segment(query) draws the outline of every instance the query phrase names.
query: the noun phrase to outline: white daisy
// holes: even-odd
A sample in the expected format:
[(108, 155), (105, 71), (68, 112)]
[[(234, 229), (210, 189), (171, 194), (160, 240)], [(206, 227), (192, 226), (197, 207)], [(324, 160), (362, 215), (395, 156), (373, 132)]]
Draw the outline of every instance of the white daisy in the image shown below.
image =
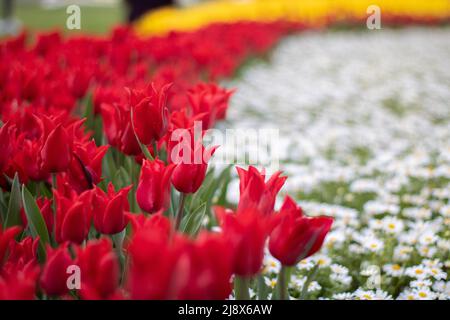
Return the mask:
[(429, 275), (429, 268), (423, 265), (418, 265), (416, 266), (408, 267), (405, 272), (405, 274), (412, 278), (421, 279), (427, 278)]
[(277, 283), (277, 279), (275, 276), (274, 278), (264, 277), (264, 281), (266, 285), (272, 289), (274, 289)]
[(332, 295), (332, 299), (339, 300), (353, 300), (354, 298), (354, 297), (353, 293), (345, 292), (343, 293), (337, 293)]
[(413, 294), (414, 294), (417, 300), (433, 300), (437, 298), (437, 297), (436, 293), (432, 292), (429, 288), (424, 287), (419, 289), (413, 290)]
[(404, 270), (403, 266), (402, 268), (399, 264), (387, 264), (383, 266), (383, 271), (388, 275), (392, 277), (399, 277), (403, 275)]
[(266, 254), (264, 258), (263, 269), (263, 273), (272, 274), (277, 274), (281, 268), (281, 265), (279, 261), (271, 256), (267, 254)]
[(427, 288), (431, 287), (432, 283), (430, 280), (425, 279), (423, 280), (415, 280), (410, 282), (409, 286), (412, 288), (416, 289), (423, 288)]
[(403, 222), (401, 220), (394, 217), (385, 217), (382, 221), (382, 227), (384, 231), (388, 233), (395, 234), (399, 233), (403, 230), (404, 226)]

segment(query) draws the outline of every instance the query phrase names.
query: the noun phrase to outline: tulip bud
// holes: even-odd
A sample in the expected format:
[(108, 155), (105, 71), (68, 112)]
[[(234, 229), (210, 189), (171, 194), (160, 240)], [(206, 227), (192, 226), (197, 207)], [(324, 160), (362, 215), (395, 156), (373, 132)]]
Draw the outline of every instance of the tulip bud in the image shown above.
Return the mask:
[(9, 255), (7, 259), (7, 263), (11, 264), (21, 269), (23, 268), (27, 268), (30, 266), (34, 266), (38, 264), (37, 256), (37, 252), (39, 243), (39, 236), (34, 239), (30, 236), (26, 236), (23, 240), (19, 242), (11, 241), (9, 248)]
[(202, 126), (204, 130), (206, 130), (214, 126), (216, 120), (220, 120), (225, 118), (229, 99), (234, 91), (221, 88), (215, 84), (203, 84), (203, 83), (194, 87), (189, 90), (188, 97), (192, 112), (195, 115), (201, 115)]
[(39, 275), (39, 271), (40, 271), (38, 266), (32, 266), (17, 271), (2, 275), (0, 283), (0, 300), (35, 300), (36, 285)]
[(165, 166), (164, 162), (156, 158), (154, 161), (144, 160), (142, 167), (138, 185), (136, 192), (136, 199), (138, 204), (141, 209), (149, 213), (154, 213), (162, 209), (166, 209), (169, 203), (170, 191), (170, 178), (175, 165)]
[(167, 132), (169, 114), (167, 106), (167, 92), (170, 87), (170, 85), (163, 86), (160, 91), (157, 90), (153, 84), (149, 86), (147, 93), (129, 90), (129, 98), (131, 106), (133, 109), (133, 121), (135, 132), (142, 144), (149, 144), (160, 139)]
[(330, 229), (333, 222), (333, 218), (324, 216), (316, 217), (307, 217), (302, 215), (302, 211), (291, 198), (287, 196), (280, 211), (275, 217), (277, 223), (270, 235), (269, 246), (270, 253), (281, 262), (284, 266), (292, 266), (304, 259), (312, 255), (320, 249), (326, 236)]
[(85, 299), (106, 299), (111, 298), (116, 291), (119, 283), (120, 273), (120, 266), (116, 255), (113, 250), (111, 242), (108, 238), (103, 238), (99, 240), (88, 242), (85, 248), (78, 248), (77, 253), (76, 265), (78, 265), (82, 274), (80, 295)]
[(10, 241), (14, 239), (17, 234), (21, 231), (21, 228), (17, 226), (12, 227), (5, 229), (4, 231), (0, 223), (0, 268), (1, 266), (4, 258), (6, 254), (6, 251), (9, 245)]
[(55, 189), (54, 194), (56, 201), (56, 240), (60, 243), (67, 241), (80, 244), (85, 240), (88, 234), (91, 223), (92, 215), (92, 195), (91, 190), (86, 191), (79, 195), (78, 196), (74, 190), (70, 190), (72, 194), (69, 196), (63, 195)]
[(70, 164), (72, 157), (71, 142), (68, 135), (66, 130), (61, 126), (63, 125), (59, 125), (54, 129), (52, 130), (45, 141), (41, 151), (42, 167), (49, 172), (60, 172), (66, 170)]
[(136, 138), (131, 124), (130, 111), (125, 104), (111, 104), (103, 103), (101, 106), (101, 113), (103, 120), (105, 134), (109, 143), (114, 146), (127, 155), (137, 155), (141, 153), (140, 147)]
[(81, 144), (77, 143), (74, 147), (74, 152), (72, 160), (67, 172), (66, 177), (70, 185), (79, 193), (84, 191), (90, 189), (101, 181), (102, 171), (102, 160), (108, 149), (108, 146), (103, 146), (97, 147), (94, 141), (90, 140), (91, 141)]
[(240, 190), (240, 197), (237, 212), (250, 208), (256, 209), (264, 215), (268, 215), (272, 213), (274, 208), (276, 197), (279, 191), (286, 181), (287, 177), (280, 177), (281, 172), (277, 172), (271, 176), (269, 180), (265, 183), (265, 176), (264, 172), (261, 173), (254, 167), (250, 165), (247, 171), (241, 168), (237, 167), (237, 171), (239, 176), (240, 182), (239, 188)]
[(246, 277), (255, 275), (260, 272), (262, 265), (264, 254), (264, 248), (271, 226), (269, 217), (262, 215), (258, 212), (250, 209), (236, 213), (220, 207), (215, 207), (216, 215), (222, 227), (224, 235), (228, 238), (231, 247), (234, 253), (234, 261), (233, 270), (236, 275)]
[[(199, 189), (205, 178), (208, 166), (208, 162), (218, 147), (216, 146), (206, 150), (199, 140), (192, 143), (189, 150), (189, 145), (185, 144), (180, 148), (184, 149), (187, 148), (191, 156), (177, 160), (175, 169), (173, 171), (171, 180), (175, 188), (179, 191), (186, 194), (194, 193)], [(183, 140), (180, 144), (184, 144)], [(197, 159), (199, 154), (200, 159)]]
[(62, 295), (68, 292), (67, 281), (68, 276), (67, 271), (68, 266), (72, 264), (72, 260), (68, 252), (67, 248), (67, 244), (65, 244), (56, 249), (48, 247), (47, 252), (47, 260), (44, 266), (41, 277), (40, 282), (42, 288), (47, 295), (53, 296), (58, 295)]
[(129, 209), (129, 205), (127, 196), (132, 186), (125, 187), (116, 193), (115, 194), (114, 187), (111, 182), (108, 186), (108, 192), (107, 194), (97, 187), (93, 196), (94, 212), (94, 217), (93, 215), (95, 229), (104, 234), (115, 234), (121, 232), (126, 227), (128, 220), (126, 213)]

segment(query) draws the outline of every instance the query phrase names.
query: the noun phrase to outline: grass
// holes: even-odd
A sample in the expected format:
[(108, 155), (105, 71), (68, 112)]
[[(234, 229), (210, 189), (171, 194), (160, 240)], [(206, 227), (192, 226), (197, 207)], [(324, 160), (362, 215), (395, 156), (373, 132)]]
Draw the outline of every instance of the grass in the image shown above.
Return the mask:
[(15, 15), (23, 24), (27, 30), (33, 31), (63, 30), (66, 34), (84, 33), (97, 34), (103, 34), (109, 31), (114, 26), (124, 21), (125, 11), (122, 6), (112, 7), (104, 7), (80, 6), (81, 10), (81, 30), (68, 30), (66, 27), (66, 20), (69, 16), (66, 12), (66, 7), (54, 9), (44, 9), (36, 5), (28, 5), (22, 4), (15, 7)]

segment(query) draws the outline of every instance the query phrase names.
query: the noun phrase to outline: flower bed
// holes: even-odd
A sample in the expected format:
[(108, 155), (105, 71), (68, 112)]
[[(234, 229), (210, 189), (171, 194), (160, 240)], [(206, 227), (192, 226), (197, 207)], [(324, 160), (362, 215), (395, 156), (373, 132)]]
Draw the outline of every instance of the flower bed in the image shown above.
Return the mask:
[[(345, 285), (356, 270), (337, 263), (325, 270), (326, 258), (316, 255), (336, 219), (333, 236), (340, 239), (342, 223), (356, 217), (355, 209), (336, 208), (337, 213), (308, 202), (300, 209), (294, 198), (315, 200), (316, 189), (283, 187), (287, 178), (278, 171), (269, 174), (252, 166), (245, 169), (237, 166), (239, 196), (230, 199), (233, 167), (211, 167), (210, 161), (219, 146), (204, 144), (204, 133), (227, 118), (229, 100), (235, 91), (215, 84), (235, 75), (241, 65), (253, 57), (265, 55), (284, 36), (314, 25), (278, 20), (274, 22), (241, 22), (211, 25), (193, 32), (175, 32), (146, 39), (138, 37), (129, 28), (118, 28), (108, 37), (79, 36), (65, 39), (58, 33), (39, 34), (33, 41), (26, 34), (0, 43), (0, 186), (0, 299), (215, 299), (238, 298), (278, 299), (314, 297), (307, 290), (321, 285), (313, 280), (324, 272), (331, 272)], [(408, 260), (407, 265), (391, 266), (390, 271), (417, 272), (417, 265), (429, 277), (442, 277), (444, 257), (430, 259)], [(358, 240), (375, 253), (375, 246), (384, 247), (378, 238), (367, 235), (362, 223)], [(401, 222), (384, 215), (379, 223), (395, 229)], [(347, 296), (346, 287), (320, 296), (338, 298)], [(344, 246), (333, 254), (340, 258), (357, 249)], [(444, 233), (430, 240), (448, 246), (448, 234)], [(445, 194), (446, 179), (432, 191)], [(370, 292), (350, 293), (351, 298), (364, 298)], [(387, 298), (391, 292), (377, 291), (377, 297)], [(338, 191), (340, 186), (311, 186)], [(284, 85), (276, 82), (267, 86), (274, 90)], [(439, 209), (444, 217), (447, 209), (441, 201)], [(387, 104), (395, 111), (398, 105)], [(439, 215), (434, 206), (432, 216)], [(420, 214), (411, 209), (410, 215)], [(321, 217), (317, 211), (328, 214)]]
[[(265, 176), (251, 166), (248, 170), (240, 169), (242, 198), (234, 211), (222, 207), (229, 169), (216, 176), (207, 165), (217, 146), (205, 148), (202, 141), (203, 132), (225, 117), (231, 92), (208, 81), (232, 75), (244, 60), (267, 51), (283, 36), (297, 27), (288, 23), (240, 23), (232, 26), (212, 26), (194, 33), (185, 33), (144, 40), (137, 38), (129, 29), (119, 28), (108, 38), (81, 37), (64, 39), (57, 33), (43, 34), (29, 45), (25, 34), (1, 44), (1, 91), (0, 168), (1, 174), (0, 299), (66, 298), (97, 299), (224, 299), (230, 296), (234, 280), (236, 298), (248, 298), (248, 287), (261, 270), (265, 244), (270, 239), (271, 252), (286, 265), (281, 274), (286, 280), (277, 291), (280, 298), (287, 298), (287, 268), (319, 250), (332, 222), (331, 217), (307, 218), (288, 196), (279, 214), (274, 214), (275, 197), (286, 179), (277, 172), (265, 183)], [(188, 135), (189, 141), (171, 139), (180, 130)], [(201, 123), (199, 137), (194, 135), (194, 120)], [(221, 231), (210, 231), (218, 225)]]
[(414, 23), (436, 24), (449, 21), (450, 15), (450, 3), (445, 0), (380, 0), (375, 3), (369, 0), (250, 0), (244, 1), (222, 0), (202, 2), (194, 6), (180, 9), (166, 8), (150, 12), (136, 23), (136, 30), (142, 34), (163, 34), (175, 30), (181, 31), (194, 30), (213, 23), (233, 23), (241, 21), (267, 22), (274, 21), (289, 21), (304, 25), (310, 28), (321, 28), (337, 24), (356, 24), (364, 27), (367, 18), (372, 11), (367, 12), (369, 7), (375, 5), (380, 9), (383, 25), (402, 25)]
[[(450, 152), (449, 75), (446, 68), (450, 45), (449, 29), (408, 28), (364, 33), (340, 32), (310, 33), (291, 37), (280, 44), (270, 57), (270, 63), (252, 64), (237, 78), (224, 84), (239, 88), (231, 102), (226, 128), (272, 127), (280, 129), (276, 152), (283, 171), (289, 177), (278, 199), (281, 203), (283, 193), (293, 194), (307, 213), (333, 216), (335, 221), (320, 253), (299, 263), (292, 275), (290, 286), (292, 296), (299, 299), (315, 263), (321, 263), (305, 297), (313, 299), (449, 299), (450, 200)], [(279, 263), (268, 252), (264, 264), (264, 278), (268, 286), (276, 286)], [(232, 179), (228, 194), (230, 203), (239, 201), (238, 177)], [(238, 147), (243, 154), (251, 148), (245, 144)]]

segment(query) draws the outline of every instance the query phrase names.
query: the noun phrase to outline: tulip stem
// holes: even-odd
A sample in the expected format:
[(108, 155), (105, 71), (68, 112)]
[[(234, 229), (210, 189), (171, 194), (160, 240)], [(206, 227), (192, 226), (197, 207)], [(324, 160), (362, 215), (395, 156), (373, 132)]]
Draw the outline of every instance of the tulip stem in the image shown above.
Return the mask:
[(180, 226), (183, 216), (185, 200), (186, 200), (186, 194), (182, 192), (180, 192), (179, 204), (176, 217), (175, 230), (178, 230)]
[(52, 186), (55, 190), (57, 187), (57, 174), (55, 173), (51, 173), (52, 182)]
[(278, 292), (278, 298), (281, 300), (287, 300), (289, 299), (288, 288), (288, 284), (290, 279), (290, 273), (287, 266), (282, 265), (282, 266), (279, 272), (277, 284)]
[(154, 152), (155, 158), (159, 158), (159, 155), (157, 146), (157, 142), (155, 141), (153, 141), (152, 146)]
[(126, 231), (126, 229), (124, 229), (124, 230), (118, 233), (111, 235), (111, 238), (113, 242), (115, 249), (118, 255), (121, 266), (123, 269), (125, 266), (125, 257), (123, 253), (123, 242), (125, 237)]
[(249, 277), (245, 277), (235, 276), (234, 283), (235, 296), (236, 300), (250, 300), (249, 291), (249, 285), (250, 279)]
[[(57, 189), (57, 178), (56, 173), (51, 173), (52, 183), (51, 193), (53, 193), (53, 200), (52, 207), (54, 214), (54, 219), (56, 216), (56, 200), (55, 195), (52, 191)], [(49, 232), (51, 232), (50, 229)]]

